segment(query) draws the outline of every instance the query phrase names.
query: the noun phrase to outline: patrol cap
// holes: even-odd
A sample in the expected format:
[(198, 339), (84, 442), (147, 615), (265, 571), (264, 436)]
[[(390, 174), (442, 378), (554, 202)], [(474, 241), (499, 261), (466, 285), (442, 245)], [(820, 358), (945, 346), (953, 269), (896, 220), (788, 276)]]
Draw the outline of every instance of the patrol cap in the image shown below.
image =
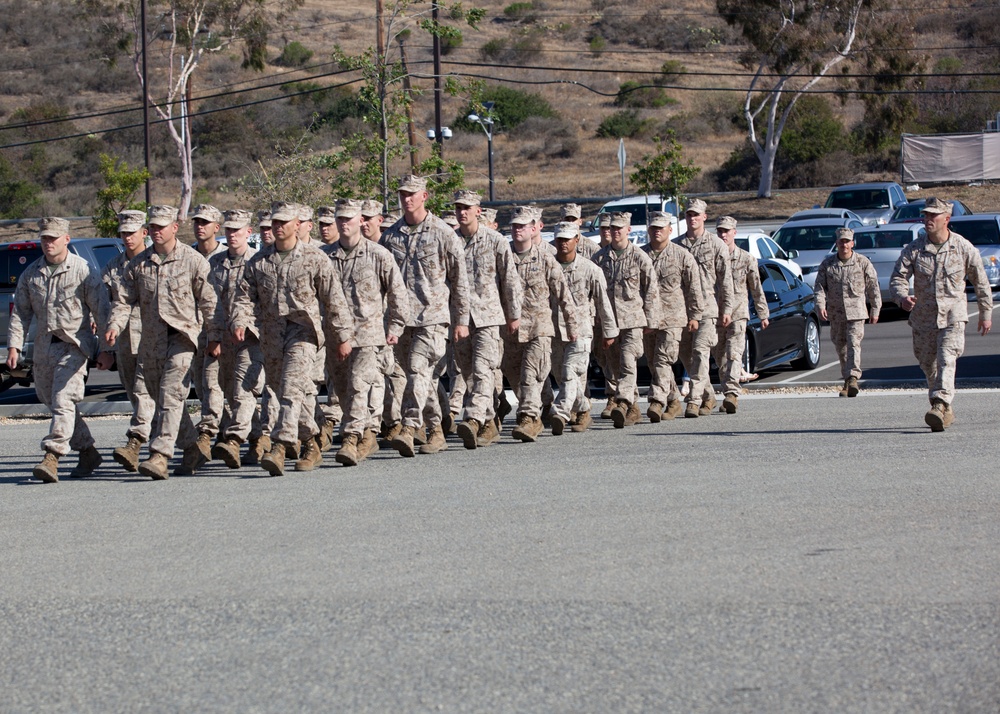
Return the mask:
[(529, 206), (520, 205), (514, 207), (510, 221), (511, 224), (527, 224), (537, 220), (535, 210)]
[(935, 197), (931, 197), (926, 200), (922, 213), (931, 214), (940, 214), (944, 213), (948, 214), (952, 213), (953, 207), (951, 203), (947, 201), (939, 199)]
[(317, 222), (323, 224), (335, 222), (336, 214), (336, 208), (333, 206), (319, 206), (316, 211), (316, 218)]
[(835, 233), (835, 237), (837, 241), (843, 240), (852, 241), (854, 240), (854, 231), (849, 228), (843, 227), (837, 229)]
[(574, 222), (559, 222), (555, 228), (555, 239), (571, 239), (579, 236), (580, 232), (579, 227)]
[(383, 204), (377, 200), (368, 199), (361, 202), (361, 215), (365, 217), (369, 217), (382, 215), (383, 211)]
[(352, 218), (361, 215), (362, 200), (352, 199), (343, 198), (336, 201), (335, 214), (337, 218)]
[(69, 234), (69, 221), (63, 218), (51, 217), (46, 217), (38, 220), (39, 232), (39, 237), (61, 237)]
[(394, 211), (387, 214), (385, 222), (392, 225), (399, 221), (401, 217), (401, 215), (398, 211)]
[(149, 207), (149, 215), (148, 224), (150, 225), (163, 227), (171, 225), (177, 221), (178, 213), (178, 209), (167, 205), (154, 205)]
[(193, 210), (191, 217), (192, 220), (199, 219), (220, 224), (223, 222), (223, 214), (219, 209), (209, 204), (198, 204)]
[(482, 197), (478, 192), (471, 190), (464, 189), (455, 192), (453, 198), (453, 204), (460, 205), (471, 207), (481, 205)]
[(611, 223), (611, 213), (607, 212), (604, 212), (598, 215), (598, 227), (610, 227)]
[(579, 219), (582, 215), (582, 208), (580, 205), (573, 203), (568, 203), (561, 206), (560, 213), (561, 219)]
[(299, 220), (304, 222), (313, 220), (314, 213), (312, 208), (304, 204), (296, 204), (298, 210), (298, 214), (297, 216)]
[(260, 227), (267, 228), (271, 228), (271, 215), (270, 211), (260, 210), (257, 214), (258, 224)]
[(289, 202), (274, 202), (271, 208), (271, 221), (275, 220), (283, 222), (298, 219), (298, 208), (296, 204)]
[(446, 211), (441, 214), (442, 220), (448, 225), (454, 228), (459, 226), (459, 222), (456, 215), (454, 211)]
[(496, 219), (497, 210), (494, 208), (483, 208), (481, 215), (482, 220), (488, 223), (493, 223)]
[(631, 216), (631, 212), (611, 212), (610, 225), (612, 227), (625, 227), (630, 226)]
[(427, 179), (411, 174), (401, 177), (400, 179), (398, 191), (415, 192), (426, 190), (427, 186)]
[(661, 211), (651, 211), (648, 215), (648, 221), (647, 223), (648, 227), (666, 227), (671, 226), (671, 214)]
[(136, 210), (125, 210), (118, 213), (118, 233), (132, 234), (138, 231), (144, 227), (146, 223), (146, 216), (145, 212)]
[(226, 211), (223, 216), (224, 220), (223, 224), (223, 228), (234, 229), (239, 229), (251, 226), (253, 215), (252, 211), (241, 209), (232, 209)]
[(716, 223), (716, 229), (731, 230), (736, 229), (737, 225), (737, 220), (730, 216), (723, 216), (718, 219)]
[(707, 214), (707, 204), (703, 200), (695, 198), (689, 201), (685, 212), (692, 212), (702, 214)]

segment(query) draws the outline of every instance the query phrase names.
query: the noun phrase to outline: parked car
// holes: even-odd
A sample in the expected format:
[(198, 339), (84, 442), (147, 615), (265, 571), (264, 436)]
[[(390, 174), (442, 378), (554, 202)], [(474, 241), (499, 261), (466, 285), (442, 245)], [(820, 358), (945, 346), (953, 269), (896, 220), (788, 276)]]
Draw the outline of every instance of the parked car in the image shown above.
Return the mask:
[(860, 216), (853, 211), (841, 208), (822, 208), (817, 206), (813, 208), (798, 211), (787, 218), (786, 222), (801, 220), (820, 219), (824, 218), (841, 219), (854, 219), (863, 222)]
[(673, 231), (670, 237), (675, 237), (686, 232), (687, 228), (683, 214), (679, 214), (679, 209), (676, 199), (670, 196), (662, 197), (656, 194), (627, 197), (609, 202), (603, 205), (594, 219), (586, 225), (585, 236), (590, 237), (598, 234), (598, 218), (602, 213), (613, 212), (631, 212), (631, 228), (629, 236), (630, 241), (638, 245), (648, 244), (647, 227), (647, 211), (662, 211), (670, 214)]
[(774, 241), (771, 236), (759, 231), (738, 231), (735, 237), (735, 244), (752, 255), (759, 260), (763, 258), (773, 259), (782, 264), (798, 277), (802, 279), (802, 268), (789, 257), (787, 253), (778, 245)]
[(752, 300), (750, 300), (750, 317), (747, 329), (747, 345), (744, 355), (744, 366), (747, 371), (754, 372), (788, 363), (799, 369), (815, 369), (819, 364), (821, 356), (821, 320), (811, 288), (779, 262), (768, 259), (761, 259), (758, 266), (763, 290), (770, 314), (768, 329), (763, 330)]
[[(893, 213), (888, 223), (898, 223), (921, 222), (923, 209), (926, 204), (926, 199), (918, 199), (898, 207)], [(960, 201), (954, 200), (946, 201), (952, 205), (952, 216), (955, 217), (962, 215), (971, 215), (975, 213)]]
[[(978, 214), (954, 217), (950, 222), (951, 230), (961, 235), (971, 242), (980, 251), (988, 280), (993, 291), (1000, 289), (1000, 214)], [(972, 291), (971, 285), (967, 285), (967, 291)]]
[[(880, 291), (884, 305), (888, 302), (890, 297), (889, 282), (894, 267), (903, 248), (919, 236), (925, 232), (922, 224), (890, 224), (883, 226), (874, 226), (854, 231), (854, 251), (864, 255), (872, 262), (878, 276)], [(830, 253), (836, 253), (836, 246), (831, 248)]]
[[(13, 307), (13, 297), (17, 282), (24, 270), (42, 254), (39, 240), (0, 244), (0, 350), (6, 356), (9, 322)], [(95, 269), (100, 270), (123, 250), (121, 242), (112, 238), (74, 238), (69, 243), (70, 251), (86, 259)], [(17, 369), (11, 371), (4, 363), (0, 368), (0, 392), (14, 385), (30, 386), (33, 380), (33, 342), (37, 329), (36, 320), (31, 321)], [(91, 356), (91, 367), (97, 354)]]
[(880, 225), (888, 223), (895, 209), (908, 202), (903, 189), (899, 184), (892, 182), (878, 182), (847, 185), (838, 187), (832, 190), (824, 205), (827, 208), (835, 208), (848, 209), (856, 213), (865, 225)]
[(801, 267), (803, 279), (810, 287), (814, 286), (816, 269), (835, 244), (835, 235), (838, 228), (847, 227), (857, 231), (865, 226), (860, 221), (853, 219), (810, 219), (783, 224), (773, 235), (774, 242), (784, 250), (787, 255)]

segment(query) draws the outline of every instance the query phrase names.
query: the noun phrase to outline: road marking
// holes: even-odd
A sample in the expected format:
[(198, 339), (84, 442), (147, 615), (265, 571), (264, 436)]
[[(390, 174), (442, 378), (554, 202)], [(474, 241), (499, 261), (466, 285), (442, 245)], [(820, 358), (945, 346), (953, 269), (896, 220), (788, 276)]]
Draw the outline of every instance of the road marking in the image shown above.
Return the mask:
[(808, 372), (777, 382), (779, 384), (791, 383), (810, 376), (816, 373), (827, 369), (833, 366), (839, 366), (839, 360), (836, 362), (831, 362), (826, 365), (816, 368)]

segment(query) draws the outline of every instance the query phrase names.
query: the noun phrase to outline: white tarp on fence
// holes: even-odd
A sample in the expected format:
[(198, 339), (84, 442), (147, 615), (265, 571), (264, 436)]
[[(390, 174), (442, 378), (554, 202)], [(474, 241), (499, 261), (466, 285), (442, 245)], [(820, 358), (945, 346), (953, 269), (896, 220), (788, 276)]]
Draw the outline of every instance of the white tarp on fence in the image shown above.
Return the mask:
[(1000, 132), (924, 135), (903, 135), (901, 154), (903, 183), (963, 182), (967, 181), (1000, 180)]

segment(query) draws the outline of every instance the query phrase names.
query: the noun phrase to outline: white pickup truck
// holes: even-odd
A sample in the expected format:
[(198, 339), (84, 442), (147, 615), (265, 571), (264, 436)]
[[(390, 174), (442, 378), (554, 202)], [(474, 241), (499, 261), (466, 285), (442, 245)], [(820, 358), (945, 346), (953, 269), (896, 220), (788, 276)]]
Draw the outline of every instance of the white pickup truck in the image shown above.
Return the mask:
[[(676, 199), (671, 196), (662, 197), (657, 194), (631, 196), (609, 202), (603, 205), (598, 213), (598, 217), (603, 213), (612, 212), (628, 212), (632, 214), (631, 222), (630, 241), (640, 246), (648, 243), (647, 228), (647, 211), (664, 211), (672, 216), (671, 222), (673, 227), (672, 238), (686, 232), (686, 222), (678, 206)], [(598, 218), (595, 218), (588, 225), (584, 235), (589, 237), (598, 235)]]

